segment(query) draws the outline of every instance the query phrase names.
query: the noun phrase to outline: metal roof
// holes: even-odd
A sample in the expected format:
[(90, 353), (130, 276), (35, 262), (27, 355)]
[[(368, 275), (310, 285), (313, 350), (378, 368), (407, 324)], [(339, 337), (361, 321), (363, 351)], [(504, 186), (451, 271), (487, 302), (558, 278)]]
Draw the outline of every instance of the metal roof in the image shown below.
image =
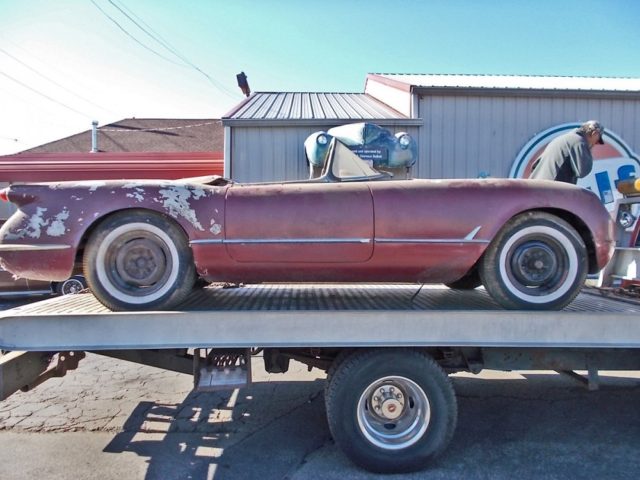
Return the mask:
[(263, 120), (282, 121), (293, 120), (297, 121), (352, 120), (388, 120), (407, 119), (405, 115), (391, 108), (368, 94), (360, 93), (287, 92), (257, 92), (223, 117), (223, 122), (229, 120)]
[(424, 88), (455, 88), (547, 90), (629, 92), (640, 93), (640, 78), (604, 77), (550, 76), (504, 75), (435, 74), (370, 74), (369, 79), (374, 80), (379, 79), (397, 82), (410, 86)]
[[(127, 118), (98, 128), (98, 147), (101, 152), (221, 152), (224, 148), (224, 131), (221, 121), (217, 119)], [(86, 153), (90, 151), (92, 146), (91, 128), (83, 132), (26, 150), (20, 153), (56, 153), (79, 152)]]

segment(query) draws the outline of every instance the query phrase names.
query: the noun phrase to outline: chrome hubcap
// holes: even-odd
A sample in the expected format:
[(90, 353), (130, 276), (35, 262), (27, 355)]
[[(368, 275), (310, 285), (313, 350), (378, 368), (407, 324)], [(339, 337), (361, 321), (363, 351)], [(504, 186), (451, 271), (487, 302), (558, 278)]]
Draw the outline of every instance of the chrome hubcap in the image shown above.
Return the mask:
[(362, 394), (358, 403), (357, 412), (358, 425), (362, 434), (374, 445), (385, 450), (397, 450), (405, 448), (417, 442), (425, 433), (429, 424), (431, 414), (429, 401), (423, 389), (417, 384), (408, 378), (396, 376), (389, 376), (377, 380), (368, 386)]

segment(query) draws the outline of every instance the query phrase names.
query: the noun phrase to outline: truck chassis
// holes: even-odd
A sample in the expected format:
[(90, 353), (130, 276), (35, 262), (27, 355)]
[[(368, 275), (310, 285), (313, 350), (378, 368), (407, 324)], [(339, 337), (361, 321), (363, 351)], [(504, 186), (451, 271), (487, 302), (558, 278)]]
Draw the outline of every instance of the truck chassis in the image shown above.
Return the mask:
[[(251, 383), (251, 355), (262, 354), (267, 372), (286, 373), (291, 359), (328, 372), (325, 397), (329, 427), (335, 440), (350, 459), (367, 470), (379, 472), (397, 472), (421, 469), (445, 449), (455, 431), (457, 412), (455, 393), (447, 374), (460, 371), (541, 369), (559, 371), (575, 377), (594, 390), (598, 384), (598, 370), (640, 370), (640, 303), (604, 297), (596, 290), (586, 289), (567, 309), (558, 312), (504, 311), (482, 289), (459, 291), (436, 286), (419, 289), (417, 285), (293, 285), (210, 286), (193, 293), (179, 311), (118, 313), (108, 311), (89, 293), (46, 300), (0, 313), (0, 349), (11, 352), (0, 356), (0, 398), (4, 399), (18, 389), (29, 389), (54, 376), (59, 376), (76, 367), (87, 351), (193, 375), (195, 390), (238, 389)], [(576, 370), (588, 371), (586, 377), (575, 375)]]

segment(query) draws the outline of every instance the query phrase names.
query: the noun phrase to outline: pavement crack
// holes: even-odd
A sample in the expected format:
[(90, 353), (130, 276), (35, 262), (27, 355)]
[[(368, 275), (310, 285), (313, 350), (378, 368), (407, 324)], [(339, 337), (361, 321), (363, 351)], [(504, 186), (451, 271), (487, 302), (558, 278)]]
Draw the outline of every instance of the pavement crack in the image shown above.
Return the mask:
[(282, 478), (282, 480), (289, 480), (303, 467), (308, 463), (310, 457), (314, 455), (317, 452), (323, 449), (329, 445), (333, 442), (332, 437), (328, 436), (318, 445), (308, 450), (297, 464), (292, 467)]
[(234, 447), (240, 446), (244, 443), (268, 428), (282, 419), (296, 412), (311, 403), (316, 399), (324, 392), (322, 388), (318, 391), (313, 393), (303, 402), (296, 405), (292, 408), (286, 412), (278, 416), (273, 418), (268, 422), (263, 425), (259, 428), (254, 431), (234, 444)]

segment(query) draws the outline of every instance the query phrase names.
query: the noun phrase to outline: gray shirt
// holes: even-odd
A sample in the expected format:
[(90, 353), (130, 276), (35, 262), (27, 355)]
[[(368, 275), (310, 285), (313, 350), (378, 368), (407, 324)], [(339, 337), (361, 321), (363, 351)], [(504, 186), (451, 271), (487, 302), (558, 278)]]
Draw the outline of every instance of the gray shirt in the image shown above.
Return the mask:
[(555, 180), (575, 184), (578, 178), (582, 178), (589, 174), (592, 168), (593, 160), (587, 139), (577, 129), (573, 131), (560, 136), (551, 141), (541, 155), (534, 163), (533, 170), (529, 178), (534, 179), (538, 179)]

